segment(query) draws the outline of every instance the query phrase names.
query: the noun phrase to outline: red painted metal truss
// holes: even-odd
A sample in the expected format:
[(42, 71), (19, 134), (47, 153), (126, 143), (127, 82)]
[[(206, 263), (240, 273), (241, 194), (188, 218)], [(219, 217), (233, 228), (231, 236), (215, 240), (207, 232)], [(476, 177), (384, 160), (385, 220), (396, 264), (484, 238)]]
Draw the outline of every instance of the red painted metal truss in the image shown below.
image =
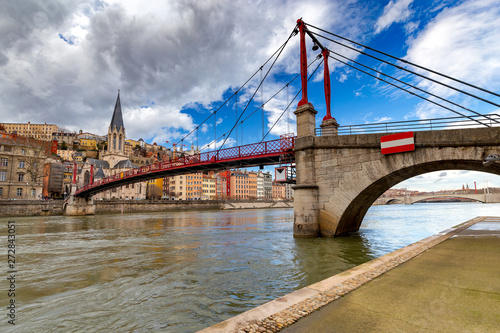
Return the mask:
[(275, 140), (251, 144), (192, 155), (187, 155), (171, 161), (156, 163), (122, 172), (102, 179), (80, 188), (76, 191), (75, 196), (83, 197), (87, 197), (111, 188), (146, 180), (189, 173), (216, 170), (224, 170), (230, 168), (238, 168), (278, 164), (283, 160), (290, 161), (294, 156), (295, 137), (291, 136), (282, 136), (282, 138)]

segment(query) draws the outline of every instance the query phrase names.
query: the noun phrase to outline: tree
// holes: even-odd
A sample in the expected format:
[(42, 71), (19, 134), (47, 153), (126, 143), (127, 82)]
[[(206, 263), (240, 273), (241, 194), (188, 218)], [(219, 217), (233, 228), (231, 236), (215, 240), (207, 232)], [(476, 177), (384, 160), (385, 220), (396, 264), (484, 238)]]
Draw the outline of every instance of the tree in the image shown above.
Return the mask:
[(44, 164), (46, 159), (48, 158), (49, 152), (47, 148), (43, 146), (43, 142), (36, 140), (28, 140), (25, 145), (27, 149), (25, 151), (25, 166), (26, 174), (29, 175), (29, 182), (31, 186), (31, 194), (36, 186), (41, 186), (44, 175)]
[(162, 194), (162, 190), (155, 184), (148, 184), (147, 187), (146, 199), (157, 199), (161, 198)]
[(63, 141), (61, 145), (61, 150), (67, 150), (68, 148), (68, 147), (67, 143)]

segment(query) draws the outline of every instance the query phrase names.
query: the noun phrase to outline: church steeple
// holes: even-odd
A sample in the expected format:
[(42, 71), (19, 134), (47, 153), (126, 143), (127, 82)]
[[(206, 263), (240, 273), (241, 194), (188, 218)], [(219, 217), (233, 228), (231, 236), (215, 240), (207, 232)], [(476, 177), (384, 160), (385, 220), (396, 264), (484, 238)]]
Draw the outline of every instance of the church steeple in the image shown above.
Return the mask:
[(125, 143), (125, 128), (123, 122), (120, 99), (120, 92), (118, 89), (118, 94), (112, 118), (108, 131), (108, 147), (107, 152), (115, 154), (124, 155)]
[(124, 128), (122, 113), (121, 109), (120, 96), (120, 90), (118, 90), (118, 94), (117, 99), (115, 105), (114, 111), (111, 122), (110, 127), (112, 130), (115, 126), (117, 130), (120, 130), (120, 128)]

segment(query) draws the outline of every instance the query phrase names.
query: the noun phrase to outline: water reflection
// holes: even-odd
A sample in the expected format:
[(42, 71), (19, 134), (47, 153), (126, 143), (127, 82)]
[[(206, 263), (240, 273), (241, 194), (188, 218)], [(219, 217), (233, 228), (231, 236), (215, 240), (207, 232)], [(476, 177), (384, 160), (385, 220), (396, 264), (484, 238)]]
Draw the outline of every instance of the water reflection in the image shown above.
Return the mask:
[[(256, 306), (355, 266), (478, 215), (494, 215), (491, 210), (499, 212), (500, 205), (441, 206), (431, 205), (396, 206), (374, 206), (369, 212), (359, 233), (335, 239), (294, 239), (292, 235), (293, 211), (289, 209), (270, 210), (178, 212), (80, 217), (46, 217), (16, 218), (19, 271), (19, 285), (17, 297), (20, 308), (15, 332), (137, 331), (160, 330), (168, 332), (192, 332), (211, 325)], [(0, 235), (2, 243), (6, 242), (5, 227)], [(7, 295), (1, 292), (0, 303), (5, 304)], [(0, 223), (5, 226), (7, 219), (1, 218)], [(5, 291), (6, 281), (2, 280), (1, 286)]]

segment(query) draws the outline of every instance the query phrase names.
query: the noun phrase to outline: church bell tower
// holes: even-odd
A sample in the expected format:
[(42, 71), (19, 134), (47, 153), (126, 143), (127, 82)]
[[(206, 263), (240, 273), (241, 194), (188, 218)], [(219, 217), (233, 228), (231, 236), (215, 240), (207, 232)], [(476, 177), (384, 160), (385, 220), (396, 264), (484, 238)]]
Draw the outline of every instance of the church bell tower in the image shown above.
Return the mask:
[(107, 150), (103, 157), (104, 160), (108, 161), (111, 167), (120, 161), (128, 158), (125, 154), (125, 128), (123, 123), (123, 119), (121, 107), (120, 96), (120, 92), (118, 89), (118, 94), (113, 114), (110, 125), (108, 129), (107, 140), (108, 143)]

